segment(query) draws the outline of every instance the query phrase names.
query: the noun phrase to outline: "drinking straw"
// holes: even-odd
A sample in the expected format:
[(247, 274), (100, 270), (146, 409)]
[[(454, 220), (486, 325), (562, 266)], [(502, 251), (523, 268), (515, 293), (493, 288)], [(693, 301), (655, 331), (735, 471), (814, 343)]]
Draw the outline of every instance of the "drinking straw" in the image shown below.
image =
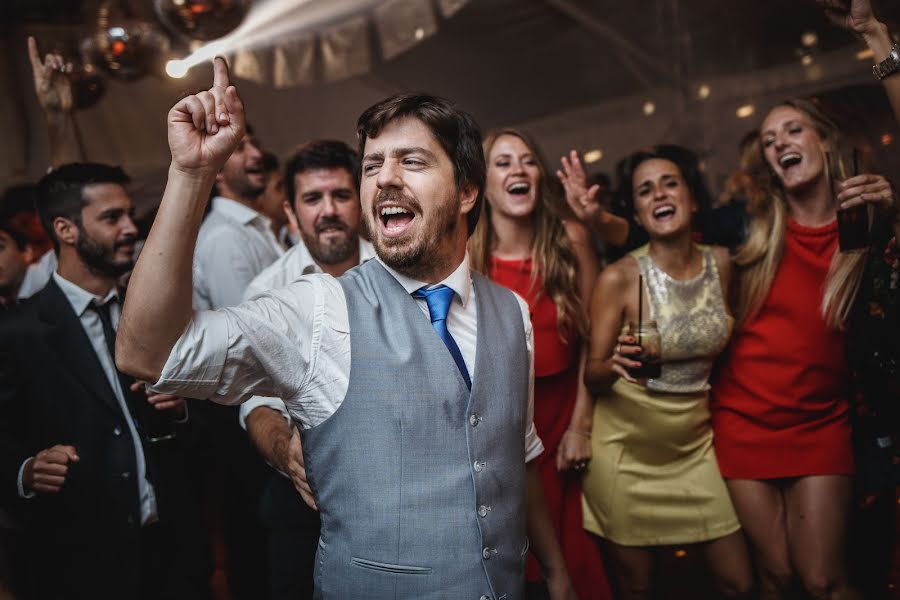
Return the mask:
[(853, 166), (852, 176), (856, 176), (860, 174), (859, 165), (859, 151), (855, 146), (852, 150), (852, 168)]
[(643, 293), (642, 289), (643, 285), (642, 280), (643, 282), (642, 274), (639, 274), (639, 287), (638, 322), (638, 346), (642, 346), (642, 313)]

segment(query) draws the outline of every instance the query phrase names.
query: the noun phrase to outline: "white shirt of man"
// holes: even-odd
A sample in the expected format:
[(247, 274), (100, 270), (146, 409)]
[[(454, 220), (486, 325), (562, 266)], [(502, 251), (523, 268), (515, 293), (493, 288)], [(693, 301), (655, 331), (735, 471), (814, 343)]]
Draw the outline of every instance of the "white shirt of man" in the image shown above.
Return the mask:
[[(152, 389), (197, 398), (209, 398), (221, 404), (238, 404), (256, 395), (283, 399), (291, 418), (305, 428), (320, 424), (332, 415), (342, 403), (348, 389), (351, 364), (351, 336), (346, 298), (338, 280), (328, 275), (305, 275), (284, 288), (270, 290), (242, 305), (221, 310), (195, 312), (193, 319), (171, 351), (159, 380)], [(447, 317), (447, 327), (457, 343), (473, 382), (478, 376), (475, 367), (477, 332), (477, 303), (467, 256), (454, 272), (442, 282), (456, 292)], [(544, 450), (533, 423), (533, 332), (526, 303), (517, 296), (522, 315), (531, 373), (528, 402), (528, 425), (524, 440), (527, 462), (533, 459)], [(385, 265), (386, 270), (410, 293), (427, 285), (404, 276)], [(424, 319), (429, 319), (426, 301), (418, 300)]]
[[(268, 267), (253, 280), (245, 292), (244, 300), (249, 300), (270, 290), (284, 287), (305, 275), (323, 272), (304, 243), (301, 241), (290, 249), (281, 257)], [(267, 407), (280, 412), (290, 425), (291, 419), (283, 400), (271, 397), (255, 396), (240, 405), (239, 418), (240, 425), (246, 430), (246, 418), (255, 409), (261, 407)], [(370, 242), (359, 238), (359, 264), (376, 257), (374, 248)]]
[(193, 307), (198, 310), (222, 308), (239, 304), (249, 283), (268, 266), (284, 254), (284, 250), (277, 240), (271, 228), (271, 221), (264, 215), (238, 202), (222, 197), (215, 197), (212, 201), (212, 209), (205, 219), (199, 231), (193, 266)]
[[(70, 303), (94, 349), (109, 384), (114, 393), (127, 425), (134, 446), (142, 525), (154, 520), (157, 514), (157, 506), (155, 492), (152, 485), (147, 478), (145, 457), (139, 435), (135, 427), (125, 400), (113, 359), (107, 346), (100, 317), (96, 311), (90, 309), (91, 305), (102, 305), (110, 303), (110, 316), (113, 328), (117, 330), (121, 311), (118, 294), (115, 288), (102, 298), (91, 293), (68, 281), (57, 273), (53, 273), (52, 277)], [(25, 466), (32, 458), (28, 458), (19, 470), (18, 490), (21, 497), (30, 497), (34, 495), (25, 492), (22, 480)]]

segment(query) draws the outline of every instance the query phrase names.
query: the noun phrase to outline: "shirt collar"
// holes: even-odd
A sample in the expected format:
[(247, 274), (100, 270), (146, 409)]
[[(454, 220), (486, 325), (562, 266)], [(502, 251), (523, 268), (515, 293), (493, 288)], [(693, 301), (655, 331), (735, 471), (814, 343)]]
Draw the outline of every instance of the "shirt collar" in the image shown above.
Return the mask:
[(230, 219), (238, 222), (244, 226), (258, 220), (268, 227), (270, 224), (269, 219), (257, 211), (245, 205), (233, 200), (220, 196), (215, 196), (212, 201), (212, 210)]
[(436, 284), (430, 284), (412, 279), (398, 272), (387, 265), (378, 256), (377, 259), (384, 267), (401, 285), (405, 289), (407, 293), (411, 294), (417, 290), (423, 288), (431, 288), (440, 285), (444, 285), (452, 289), (460, 299), (463, 306), (465, 308), (471, 296), (472, 284), (472, 280), (469, 268), (468, 254), (466, 254), (462, 261), (454, 271), (446, 278), (442, 281)]
[(102, 305), (106, 304), (114, 298), (118, 300), (119, 296), (118, 291), (115, 286), (105, 297), (96, 296), (86, 290), (62, 277), (58, 272), (53, 272), (52, 277), (68, 300), (78, 317), (81, 317), (91, 304)]

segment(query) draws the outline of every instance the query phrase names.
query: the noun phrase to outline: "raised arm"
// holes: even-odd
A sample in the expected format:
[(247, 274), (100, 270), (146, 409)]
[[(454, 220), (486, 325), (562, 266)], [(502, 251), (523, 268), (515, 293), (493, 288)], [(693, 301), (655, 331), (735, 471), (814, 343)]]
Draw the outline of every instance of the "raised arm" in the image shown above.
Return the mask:
[(588, 188), (587, 183), (587, 176), (577, 152), (573, 149), (568, 156), (561, 157), (561, 170), (557, 170), (557, 176), (560, 180), (564, 188), (567, 202), (577, 218), (594, 231), (607, 243), (614, 246), (623, 246), (628, 239), (629, 223), (624, 219), (608, 211), (598, 200), (599, 186), (595, 185)]
[[(873, 59), (876, 64), (888, 57), (892, 48), (892, 42), (886, 25), (877, 19), (872, 8), (870, 0), (817, 0), (818, 5), (822, 7), (829, 18), (838, 25), (861, 36), (873, 53)], [(896, 117), (900, 123), (900, 73), (896, 73), (881, 80)]]
[(72, 86), (69, 76), (72, 66), (60, 54), (49, 53), (41, 60), (36, 39), (28, 37), (28, 50), (36, 96), (46, 118), (49, 138), (50, 162), (51, 167), (57, 167), (63, 164), (85, 160), (76, 132), (76, 127), (73, 115), (74, 105)]
[(117, 364), (121, 370), (144, 380), (156, 382), (172, 348), (192, 318), (192, 264), (194, 247), (206, 204), (216, 175), (244, 135), (245, 122), (243, 105), (234, 86), (229, 85), (227, 64), (220, 56), (214, 59), (214, 81), (210, 90), (181, 99), (168, 113), (168, 140), (172, 158), (167, 185), (155, 221), (129, 283), (129, 289), (118, 330), (116, 352)]

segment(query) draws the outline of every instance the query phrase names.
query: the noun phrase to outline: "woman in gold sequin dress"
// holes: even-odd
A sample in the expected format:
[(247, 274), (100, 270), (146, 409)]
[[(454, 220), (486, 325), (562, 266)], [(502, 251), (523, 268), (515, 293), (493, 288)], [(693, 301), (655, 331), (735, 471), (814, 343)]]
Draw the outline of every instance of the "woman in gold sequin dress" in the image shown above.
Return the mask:
[[(584, 381), (595, 396), (592, 438), (593, 459), (584, 483), (585, 529), (607, 540), (619, 565), (620, 591), (623, 598), (648, 598), (655, 546), (700, 544), (724, 598), (748, 596), (754, 581), (740, 527), (719, 470), (713, 449), (708, 402), (708, 380), (713, 361), (727, 345), (733, 322), (725, 302), (730, 266), (726, 249), (696, 245), (691, 235), (693, 216), (709, 197), (692, 152), (673, 146), (661, 146), (629, 156), (626, 173), (632, 185), (631, 198), (636, 219), (647, 231), (651, 242), (608, 267), (598, 279), (591, 303), (591, 348)], [(655, 320), (661, 336), (661, 377), (637, 380), (628, 372), (641, 364), (631, 359), (641, 351), (633, 337), (619, 333), (628, 322), (638, 323), (639, 293), (643, 294), (642, 320)]]

